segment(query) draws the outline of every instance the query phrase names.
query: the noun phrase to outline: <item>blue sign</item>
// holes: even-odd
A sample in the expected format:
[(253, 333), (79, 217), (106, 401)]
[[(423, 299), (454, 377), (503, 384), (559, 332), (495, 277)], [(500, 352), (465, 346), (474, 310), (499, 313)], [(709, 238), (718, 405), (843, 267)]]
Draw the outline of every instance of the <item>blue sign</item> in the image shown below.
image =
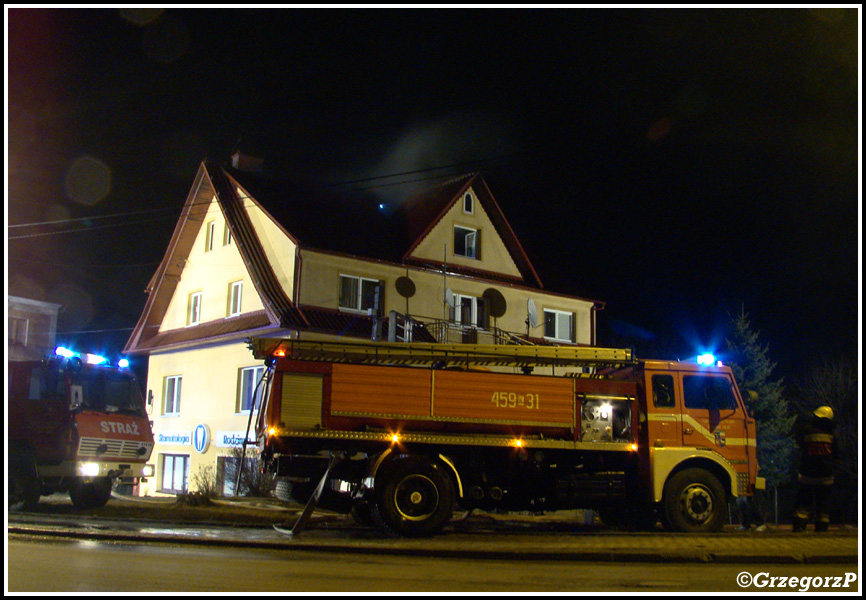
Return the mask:
[(210, 441), (210, 434), (208, 426), (204, 424), (200, 424), (196, 426), (193, 435), (193, 441), (195, 450), (200, 453), (204, 453), (207, 451)]

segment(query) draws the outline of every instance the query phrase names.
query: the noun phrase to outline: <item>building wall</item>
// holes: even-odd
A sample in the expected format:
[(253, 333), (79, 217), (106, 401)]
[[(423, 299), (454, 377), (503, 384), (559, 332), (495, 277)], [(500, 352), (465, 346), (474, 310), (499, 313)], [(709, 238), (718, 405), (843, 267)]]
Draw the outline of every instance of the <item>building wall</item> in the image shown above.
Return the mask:
[[(161, 495), (165, 487), (165, 455), (187, 457), (189, 490), (195, 492), (194, 477), (205, 467), (213, 468), (215, 474), (219, 457), (231, 457), (233, 447), (241, 446), (249, 420), (249, 411), (240, 410), (238, 405), (240, 393), (240, 373), (243, 368), (261, 366), (262, 362), (254, 359), (246, 344), (239, 340), (235, 342), (174, 352), (153, 353), (150, 357), (147, 381), (148, 395), (152, 394), (153, 400), (149, 408), (156, 443), (150, 462), (156, 466), (156, 475), (142, 485), (140, 493), (148, 495)], [(181, 376), (180, 407), (176, 414), (166, 414), (166, 384), (168, 377)], [(210, 438), (208, 446), (202, 453), (195, 446), (196, 427), (205, 425)], [(247, 450), (249, 457), (255, 454), (254, 443)]]
[[(547, 293), (538, 290), (451, 275), (446, 277), (439, 273), (387, 263), (373, 262), (342, 255), (302, 250), (302, 270), (300, 282), (299, 304), (339, 310), (340, 275), (377, 279), (384, 285), (384, 315), (392, 310), (424, 320), (454, 318), (445, 308), (446, 288), (454, 294), (481, 298), (486, 290), (492, 287), (500, 291), (505, 299), (507, 307), (505, 314), (499, 319), (491, 319), (491, 324), (505, 331), (524, 335), (528, 332), (526, 323), (528, 300), (532, 299), (536, 306), (539, 322), (529, 333), (532, 337), (544, 337), (543, 317), (545, 310), (563, 311), (574, 315), (575, 322), (576, 344), (592, 344), (592, 302), (572, 297)], [(407, 275), (416, 286), (416, 294), (407, 300), (396, 291), (396, 280)]]
[[(160, 332), (189, 326), (190, 294), (200, 292), (202, 304), (199, 323), (228, 317), (231, 297), (231, 284), (242, 281), (241, 313), (263, 309), (263, 304), (253, 285), (235, 242), (225, 243), (225, 220), (217, 203), (212, 202), (199, 230), (197, 237), (183, 270), (182, 276), (168, 307), (165, 318), (161, 324)], [(208, 245), (209, 223), (213, 223), (213, 242)]]
[[(520, 272), (508, 252), (497, 231), (472, 190), (467, 192), (472, 198), (472, 213), (464, 211), (463, 199), (458, 200), (413, 251), (413, 257), (440, 262), (446, 259), (449, 264), (484, 270), (490, 272), (520, 277)], [(476, 230), (480, 238), (480, 250), (477, 258), (468, 258), (455, 253), (454, 232), (455, 225)]]
[(54, 352), (57, 321), (60, 305), (13, 296), (7, 296), (7, 313), (8, 353), (7, 360), (38, 360)]
[(295, 274), (297, 250), (297, 245), (284, 230), (280, 227), (269, 217), (248, 197), (239, 190), (239, 196), (243, 201), (249, 217), (255, 229), (261, 244), (266, 254), (270, 259), (272, 267), (279, 282), (289, 298), (294, 298)]

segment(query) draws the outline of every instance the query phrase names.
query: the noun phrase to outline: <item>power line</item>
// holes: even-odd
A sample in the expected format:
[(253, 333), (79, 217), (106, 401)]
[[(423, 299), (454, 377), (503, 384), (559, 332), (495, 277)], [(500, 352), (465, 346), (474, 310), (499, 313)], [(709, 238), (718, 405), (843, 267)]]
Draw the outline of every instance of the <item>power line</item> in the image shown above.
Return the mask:
[(21, 224), (8, 225), (7, 228), (10, 229), (25, 227), (31, 227), (48, 225), (65, 224), (83, 221), (88, 221), (98, 219), (118, 218), (126, 216), (176, 210), (175, 208), (164, 208), (162, 209), (154, 209), (122, 213), (118, 213), (110, 215), (101, 215), (86, 217), (74, 218)]
[[(404, 176), (426, 173), (434, 171), (515, 158), (522, 155), (519, 153), (444, 165), (402, 172), (320, 185), (312, 188), (329, 188), (358, 183), (364, 183)], [(9, 225), (7, 229), (67, 224), (100, 219), (118, 218), (133, 215), (148, 214), (177, 210), (173, 208), (154, 209), (104, 215)], [(20, 235), (7, 237), (8, 240), (16, 240), (101, 229), (125, 225), (135, 225), (160, 220), (167, 220), (174, 217), (161, 218), (107, 225), (89, 225), (83, 228)], [(354, 188), (346, 192), (357, 192), (409, 184), (441, 177), (435, 176), (390, 183)]]

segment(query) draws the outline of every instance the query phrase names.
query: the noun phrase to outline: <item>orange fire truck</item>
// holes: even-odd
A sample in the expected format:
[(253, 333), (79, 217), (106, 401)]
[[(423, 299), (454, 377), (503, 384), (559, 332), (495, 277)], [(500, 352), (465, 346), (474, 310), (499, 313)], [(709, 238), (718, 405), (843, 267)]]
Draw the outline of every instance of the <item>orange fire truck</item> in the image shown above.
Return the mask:
[(42, 361), (16, 361), (8, 363), (8, 501), (10, 510), (34, 509), (41, 495), (68, 491), (74, 505), (79, 508), (98, 508), (105, 505), (111, 494), (113, 482), (117, 479), (130, 483), (152, 474), (152, 465), (147, 465), (154, 443), (150, 424), (136, 377), (127, 369), (111, 366), (101, 357), (59, 349), (56, 355)]
[(269, 380), (256, 425), (262, 469), (290, 482), (293, 499), (314, 506), (349, 512), (406, 536), (432, 535), (445, 526), (458, 506), (463, 510), (542, 511), (583, 508), (597, 510), (604, 521), (647, 527), (660, 521), (672, 531), (717, 532), (726, 518), (728, 498), (752, 494), (762, 481), (757, 475), (754, 420), (748, 416), (731, 370), (724, 366), (635, 359), (630, 350), (557, 346), (323, 342), (253, 338), (249, 348), (268, 365)]

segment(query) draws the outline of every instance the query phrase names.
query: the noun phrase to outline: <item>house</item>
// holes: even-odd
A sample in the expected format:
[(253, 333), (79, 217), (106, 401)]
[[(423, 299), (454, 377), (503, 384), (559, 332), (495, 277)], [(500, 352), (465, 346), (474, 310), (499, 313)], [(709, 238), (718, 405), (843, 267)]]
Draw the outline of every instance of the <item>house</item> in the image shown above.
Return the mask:
[(8, 350), (7, 361), (39, 360), (54, 353), (58, 316), (62, 306), (57, 304), (15, 296), (7, 296)]
[(303, 189), (271, 177), (258, 168), (245, 170), (237, 159), (229, 167), (205, 161), (200, 166), (163, 259), (146, 290), (148, 299), (124, 352), (149, 356), (147, 386), (154, 424), (156, 475), (143, 491), (149, 494), (177, 493), (188, 488), (202, 469), (212, 469), (223, 492), (232, 494), (233, 484), (225, 475), (246, 435), (264, 366), (253, 357), (245, 341), (251, 336), (277, 336), (308, 339), (358, 338), (459, 343), (548, 343), (595, 345), (595, 313), (604, 306), (600, 302), (547, 291), (480, 173), (447, 180), (395, 207), (330, 196), (321, 190)]

